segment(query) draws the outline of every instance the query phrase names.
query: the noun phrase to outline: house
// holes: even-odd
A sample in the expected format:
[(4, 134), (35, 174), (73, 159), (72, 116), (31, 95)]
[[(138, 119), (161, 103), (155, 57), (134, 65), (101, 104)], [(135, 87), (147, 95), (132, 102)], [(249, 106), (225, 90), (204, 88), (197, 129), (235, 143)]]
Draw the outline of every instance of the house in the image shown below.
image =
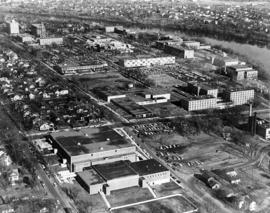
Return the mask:
[(232, 184), (238, 184), (242, 181), (241, 180), (236, 171), (234, 170), (236, 169), (230, 168), (232, 169), (228, 168), (224, 168), (226, 169), (219, 169), (213, 170), (213, 174), (214, 173), (228, 182)]
[(12, 172), (9, 177), (9, 181), (12, 183), (10, 184), (14, 186), (16, 183), (17, 180), (18, 182), (19, 178), (19, 173), (18, 169), (13, 169)]
[(12, 213), (16, 211), (8, 204), (1, 204), (0, 207), (0, 213)]

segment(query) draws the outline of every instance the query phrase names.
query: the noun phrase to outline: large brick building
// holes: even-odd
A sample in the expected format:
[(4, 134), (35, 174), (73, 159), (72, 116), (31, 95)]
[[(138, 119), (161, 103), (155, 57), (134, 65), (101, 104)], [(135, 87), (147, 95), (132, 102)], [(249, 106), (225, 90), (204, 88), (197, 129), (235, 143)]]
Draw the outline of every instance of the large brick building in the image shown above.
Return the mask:
[(94, 165), (118, 161), (121, 160), (128, 160), (132, 162), (136, 160), (136, 147), (130, 144), (128, 144), (126, 140), (115, 131), (106, 127), (100, 128), (90, 128), (82, 129), (79, 131), (56, 132), (52, 133), (49, 137), (52, 143), (54, 148), (57, 148), (59, 154), (62, 158), (67, 160), (68, 166), (71, 171), (76, 172), (82, 171), (86, 167)]
[(170, 171), (162, 165), (157, 161), (153, 159), (148, 159), (150, 160), (145, 160), (136, 162), (124, 161), (120, 161), (111, 163), (95, 165), (90, 168), (86, 168), (83, 172), (78, 172), (77, 180), (86, 191), (91, 194), (96, 194), (100, 192), (103, 192), (108, 195), (112, 192), (111, 191), (137, 186), (146, 187), (149, 185), (159, 185), (165, 183), (170, 182)]

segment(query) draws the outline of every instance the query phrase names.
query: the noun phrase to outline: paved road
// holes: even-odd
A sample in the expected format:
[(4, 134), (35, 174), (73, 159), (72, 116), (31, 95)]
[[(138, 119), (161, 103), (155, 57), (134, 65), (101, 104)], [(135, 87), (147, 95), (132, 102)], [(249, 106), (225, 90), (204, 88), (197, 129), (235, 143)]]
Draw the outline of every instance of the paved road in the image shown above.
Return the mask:
[(44, 171), (42, 167), (38, 163), (36, 170), (37, 174), (41, 179), (44, 183), (46, 187), (53, 197), (57, 200), (59, 200), (59, 201), (64, 208), (68, 208), (67, 207), (71, 208), (71, 207), (67, 201), (63, 199), (58, 189), (55, 188), (57, 187), (54, 187), (50, 181), (50, 180), (47, 175)]

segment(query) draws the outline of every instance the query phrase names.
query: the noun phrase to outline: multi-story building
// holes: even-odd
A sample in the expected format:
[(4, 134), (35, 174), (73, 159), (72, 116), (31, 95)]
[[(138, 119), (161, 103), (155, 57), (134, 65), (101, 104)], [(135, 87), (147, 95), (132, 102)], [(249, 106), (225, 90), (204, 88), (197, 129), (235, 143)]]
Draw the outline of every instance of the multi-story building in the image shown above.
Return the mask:
[(164, 56), (156, 57), (145, 55), (141, 55), (136, 57), (131, 58), (131, 57), (124, 58), (120, 58), (119, 63), (122, 66), (127, 68), (142, 67), (148, 67), (158, 65), (166, 65), (175, 64), (175, 57), (171, 56)]
[(48, 37), (46, 38), (41, 38), (39, 39), (39, 43), (41, 46), (48, 45), (56, 44), (59, 45), (63, 44), (63, 38), (61, 37)]
[(204, 95), (206, 96), (198, 96), (190, 97), (186, 97), (180, 100), (181, 104), (181, 105), (185, 110), (190, 111), (197, 111), (201, 110), (212, 109), (217, 107), (217, 98), (213, 97), (214, 96), (210, 96)]
[(254, 89), (231, 89), (233, 90), (228, 90), (224, 92), (224, 99), (228, 101), (232, 101), (233, 105), (241, 105), (246, 104), (250, 101), (254, 99), (255, 94)]
[(55, 149), (56, 148), (58, 150), (58, 154), (63, 158), (61, 159), (66, 159), (68, 166), (71, 171), (76, 172), (82, 171), (86, 167), (94, 165), (118, 161), (121, 160), (128, 160), (132, 162), (136, 161), (136, 147), (130, 144), (116, 132), (114, 130), (104, 127), (101, 128), (90, 128), (82, 129), (79, 131), (57, 132), (51, 133), (49, 139)]
[(225, 74), (227, 74), (233, 80), (238, 81), (246, 79), (257, 79), (258, 73), (258, 71), (253, 69), (254, 68), (244, 65), (235, 65), (233, 66), (229, 66), (225, 68)]
[(199, 49), (200, 47), (200, 42), (194, 41), (185, 41), (183, 42), (183, 46), (184, 46), (191, 49)]
[(46, 29), (44, 24), (42, 23), (38, 24), (32, 24), (31, 27), (31, 34), (37, 37), (41, 37), (42, 38), (46, 37)]
[(206, 95), (212, 96), (217, 98), (218, 94), (218, 90), (217, 88), (213, 88), (210, 86), (204, 83), (188, 83), (188, 91), (197, 96)]
[(194, 50), (189, 48), (185, 48), (181, 46), (177, 45), (169, 45), (165, 47), (164, 50), (166, 53), (171, 54), (177, 56), (181, 58), (184, 58), (189, 59), (194, 58)]
[(12, 21), (8, 23), (8, 33), (12, 35), (16, 35), (19, 34), (19, 23), (17, 21), (13, 20)]
[(213, 65), (217, 66), (222, 67), (234, 66), (239, 64), (239, 62), (238, 58), (233, 58), (226, 56), (225, 57), (219, 56), (214, 56), (213, 58), (212, 56), (212, 61)]

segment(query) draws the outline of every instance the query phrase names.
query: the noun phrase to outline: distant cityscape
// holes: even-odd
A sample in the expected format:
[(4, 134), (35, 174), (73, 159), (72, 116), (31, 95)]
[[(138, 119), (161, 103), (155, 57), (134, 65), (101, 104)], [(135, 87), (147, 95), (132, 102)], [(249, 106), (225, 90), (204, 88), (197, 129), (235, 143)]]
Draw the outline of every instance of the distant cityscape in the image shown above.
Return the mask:
[(229, 3), (197, 1), (123, 1), (119, 0), (41, 1), (1, 0), (0, 8), (0, 53), (0, 213), (23, 212), (121, 213), (193, 213), (209, 213), (250, 212), (269, 213), (270, 188), (269, 184), (270, 158), (270, 112), (269, 67), (262, 67), (250, 59), (220, 45), (214, 45), (207, 41), (204, 36), (269, 48), (270, 7), (263, 7), (267, 2)]

